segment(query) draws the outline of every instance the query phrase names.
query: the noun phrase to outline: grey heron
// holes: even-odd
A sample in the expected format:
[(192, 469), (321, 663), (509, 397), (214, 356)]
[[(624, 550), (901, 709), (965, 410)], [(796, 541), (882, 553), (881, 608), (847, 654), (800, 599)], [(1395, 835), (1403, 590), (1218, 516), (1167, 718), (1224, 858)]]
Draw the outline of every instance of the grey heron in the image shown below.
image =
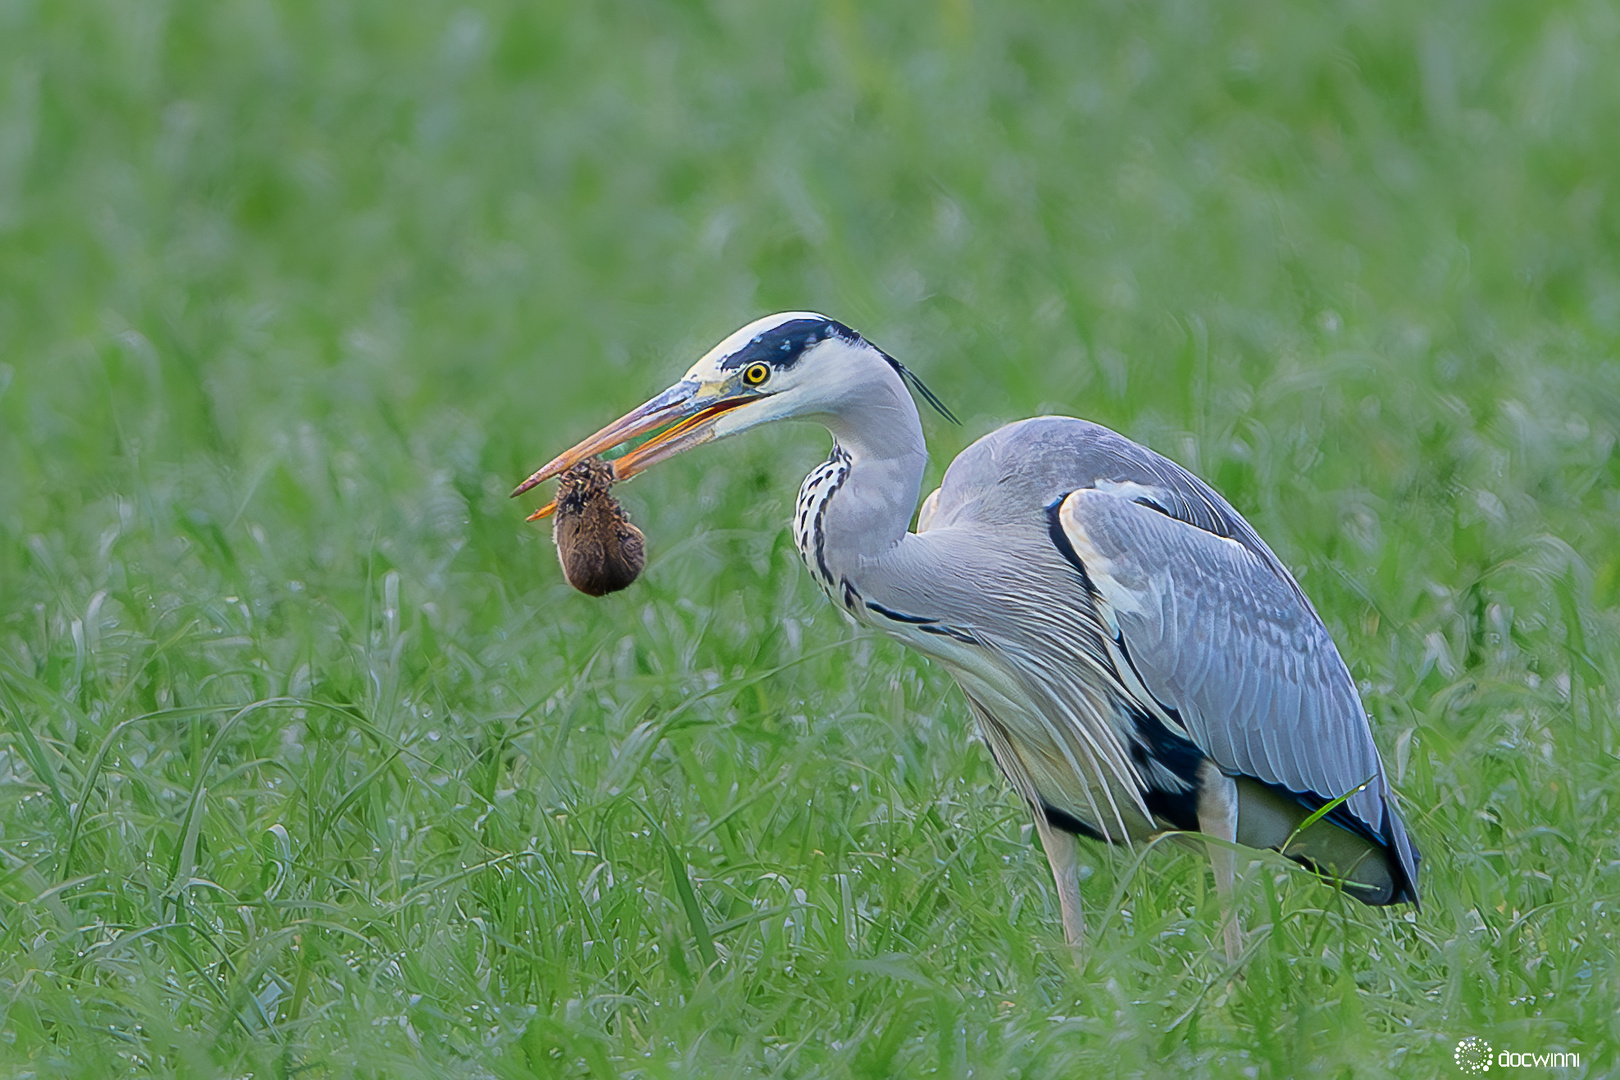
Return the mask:
[(943, 664), (959, 685), (996, 762), (1029, 808), (1054, 877), (1065, 936), (1077, 948), (1084, 942), (1078, 837), (1132, 845), (1168, 829), (1205, 835), (1222, 908), (1225, 952), (1236, 960), (1242, 936), (1230, 909), (1236, 846), (1281, 849), (1372, 906), (1417, 901), (1417, 853), (1401, 820), (1353, 680), (1315, 609), (1283, 563), (1225, 498), (1176, 463), (1100, 425), (1053, 415), (1012, 423), (977, 440), (950, 464), (939, 487), (917, 507), (928, 453), (912, 388), (949, 418), (949, 412), (906, 367), (847, 326), (820, 314), (791, 311), (754, 321), (720, 342), (669, 388), (538, 469), (513, 495), (649, 432), (658, 434), (612, 461), (614, 479), (624, 479), (690, 448), (783, 418), (820, 422), (834, 437), (831, 456), (806, 477), (796, 502), (793, 537), (811, 575), (843, 611)]

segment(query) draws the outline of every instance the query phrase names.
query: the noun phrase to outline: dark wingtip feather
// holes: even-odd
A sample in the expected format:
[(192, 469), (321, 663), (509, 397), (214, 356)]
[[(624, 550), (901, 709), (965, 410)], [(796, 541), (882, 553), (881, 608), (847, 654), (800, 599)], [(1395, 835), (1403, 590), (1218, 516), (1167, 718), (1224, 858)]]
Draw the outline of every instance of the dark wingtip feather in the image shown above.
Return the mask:
[(1390, 903), (1411, 903), (1416, 911), (1421, 911), (1417, 881), (1419, 866), (1423, 858), (1403, 826), (1395, 815), (1393, 807), (1386, 807), (1385, 844), (1394, 857), (1395, 863), (1401, 870), (1401, 883)]

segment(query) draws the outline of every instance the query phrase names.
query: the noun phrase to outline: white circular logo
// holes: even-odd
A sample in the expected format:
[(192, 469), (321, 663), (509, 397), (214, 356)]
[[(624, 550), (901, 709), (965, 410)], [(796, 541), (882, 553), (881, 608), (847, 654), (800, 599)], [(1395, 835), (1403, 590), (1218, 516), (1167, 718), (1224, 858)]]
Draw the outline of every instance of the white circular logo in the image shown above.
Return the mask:
[(1454, 1058), (1458, 1067), (1466, 1074), (1481, 1074), (1489, 1071), (1492, 1063), (1492, 1049), (1489, 1043), (1475, 1035), (1459, 1040), (1454, 1052)]

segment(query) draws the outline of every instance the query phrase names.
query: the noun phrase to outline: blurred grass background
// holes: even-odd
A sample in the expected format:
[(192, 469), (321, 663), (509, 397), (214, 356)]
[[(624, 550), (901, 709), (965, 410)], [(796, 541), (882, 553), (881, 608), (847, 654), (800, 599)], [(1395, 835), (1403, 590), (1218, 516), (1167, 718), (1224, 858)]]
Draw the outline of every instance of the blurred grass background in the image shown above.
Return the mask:
[[(1620, 16), (1609, 3), (1235, 3), (639, 4), (2, 0), (0, 38), (0, 1067), (13, 1076), (1454, 1076), (1453, 1045), (1470, 1034), (1512, 1051), (1579, 1052), (1585, 1077), (1619, 1069), (1620, 742), (1615, 727), (1620, 591), (1620, 140)], [(966, 422), (929, 421), (937, 472), (971, 439), (1014, 417), (1059, 410), (1114, 425), (1214, 481), (1300, 574), (1356, 675), (1424, 857), (1423, 912), (1373, 912), (1270, 862), (1250, 868), (1242, 899), (1255, 950), (1237, 981), (1221, 962), (1213, 891), (1197, 851), (1088, 852), (1093, 955), (1073, 970), (1039, 847), (941, 671), (843, 623), (802, 573), (785, 527), (794, 491), (827, 442), (814, 428), (765, 433), (669, 464), (624, 491), (653, 555), (634, 589), (597, 603), (563, 585), (548, 538), (505, 493), (538, 462), (663, 386), (734, 326), (777, 308), (824, 309), (915, 367)]]

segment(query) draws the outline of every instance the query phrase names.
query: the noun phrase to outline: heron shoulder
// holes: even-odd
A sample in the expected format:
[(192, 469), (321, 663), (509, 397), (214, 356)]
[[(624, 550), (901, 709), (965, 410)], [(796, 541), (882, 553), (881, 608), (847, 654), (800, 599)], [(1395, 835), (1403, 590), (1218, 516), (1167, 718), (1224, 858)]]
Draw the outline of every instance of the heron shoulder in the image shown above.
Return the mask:
[(1072, 417), (1041, 416), (1005, 425), (966, 448), (948, 468), (930, 516), (931, 528), (953, 523), (995, 526), (1044, 523), (1046, 511), (1074, 491), (1085, 488), (1107, 491), (1246, 548), (1294, 591), (1307, 608), (1311, 606), (1282, 563), (1237, 510), (1205, 482), (1174, 461), (1100, 424)]
[(1048, 507), (1076, 489), (1110, 485), (1137, 485), (1142, 493), (1161, 492), (1160, 500), (1174, 505), (1160, 508), (1173, 513), (1188, 505), (1190, 522), (1227, 536), (1236, 530), (1242, 519), (1202, 481), (1169, 459), (1100, 424), (1067, 416), (1041, 416), (1008, 424), (980, 438), (961, 453), (946, 470), (935, 511), (939, 525), (964, 516), (988, 522), (1011, 516), (1020, 520), (1044, 516)]

